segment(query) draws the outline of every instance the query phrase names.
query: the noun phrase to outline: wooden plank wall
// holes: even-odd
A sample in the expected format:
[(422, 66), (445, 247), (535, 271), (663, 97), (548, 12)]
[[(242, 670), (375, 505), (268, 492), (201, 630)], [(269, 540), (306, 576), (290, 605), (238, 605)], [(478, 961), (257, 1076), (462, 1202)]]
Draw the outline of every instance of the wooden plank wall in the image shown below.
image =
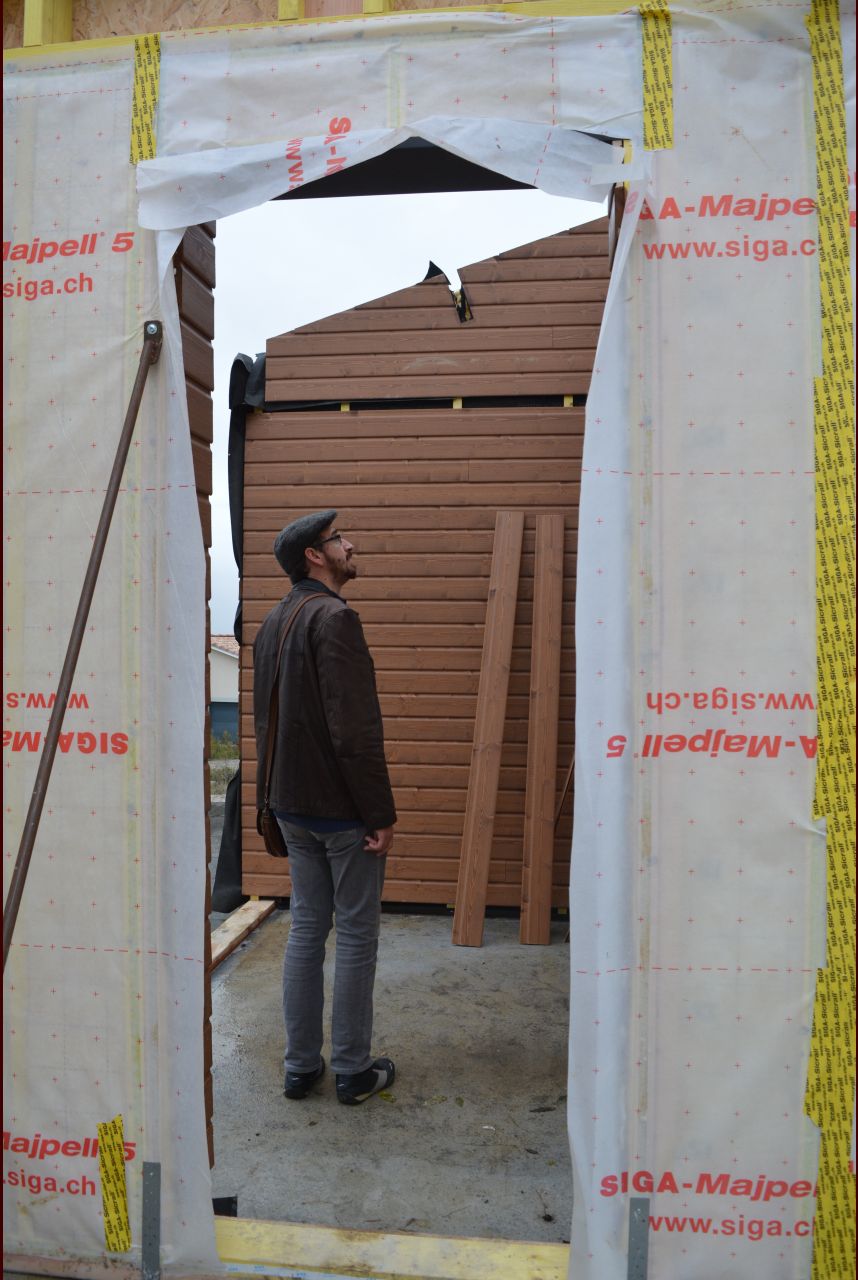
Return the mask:
[[(188, 229), (174, 258), (174, 271), (182, 336), (188, 406), (197, 498), (205, 547), (206, 569), (205, 699), (207, 707), (210, 700), (210, 676), (209, 672), (211, 571), (210, 552), (212, 537), (211, 521), (213, 412), (214, 365), (212, 341), (214, 336), (215, 222)], [(214, 1164), (211, 1014), (211, 990), (210, 977), (212, 962), (209, 930), (205, 927), (204, 1090), (210, 1163)], [(204, 790), (205, 814), (205, 852), (207, 868), (211, 855), (211, 835), (209, 818), (210, 796), (208, 750), (210, 723), (207, 712), (201, 780)], [(210, 908), (210, 886), (207, 872), (205, 910), (207, 927)]]
[[(255, 831), (255, 753), (252, 718), (252, 640), (263, 617), (289, 587), (271, 552), (276, 532), (299, 513), (330, 506), (339, 510), (338, 524), (355, 543), (359, 576), (347, 593), (362, 618), (376, 668), (399, 821), (384, 894), (387, 901), (450, 904), (455, 897), (496, 512), (500, 509), (524, 511), (525, 529), (487, 904), (509, 907), (520, 904), (531, 652), (535, 517), (541, 511), (565, 515), (558, 792), (572, 755), (574, 718), (574, 590), (584, 409), (567, 402), (582, 399), (589, 382), (608, 279), (607, 226), (605, 220), (520, 248), (460, 272), (475, 318), (461, 325), (444, 281), (433, 280), (269, 341), (267, 401), (335, 401), (333, 408), (307, 407), (252, 415), (248, 421), (245, 475), (244, 624), (241, 677), (244, 892), (264, 896), (289, 895), (288, 867), (265, 855)], [(553, 905), (566, 906), (571, 823), (568, 808), (555, 836)], [(400, 403), (427, 395), (447, 402), (418, 405)]]

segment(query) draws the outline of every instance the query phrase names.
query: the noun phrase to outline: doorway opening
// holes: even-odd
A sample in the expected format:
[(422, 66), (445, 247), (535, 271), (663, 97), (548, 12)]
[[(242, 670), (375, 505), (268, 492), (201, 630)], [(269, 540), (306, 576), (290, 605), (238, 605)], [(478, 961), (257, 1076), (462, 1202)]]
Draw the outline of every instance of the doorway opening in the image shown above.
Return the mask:
[[(218, 1200), (237, 1195), (239, 1216), (374, 1230), (567, 1242), (571, 1189), (565, 1109), (568, 984), (567, 919), (554, 918), (550, 949), (519, 946), (517, 910), (489, 909), (483, 949), (451, 947), (449, 907), (391, 904), (384, 912), (376, 994), (376, 1050), (396, 1057), (400, 1077), (389, 1095), (346, 1117), (330, 1095), (293, 1105), (282, 1098), (282, 1024), (279, 973), (288, 926), (287, 900), (214, 975), (212, 987), (215, 1156), (212, 1191)], [(230, 631), (238, 598), (226, 493), (226, 389), (232, 360), (240, 350), (255, 356), (269, 338), (418, 283), (435, 263), (455, 287), (459, 268), (602, 216), (604, 206), (550, 197), (532, 190), (456, 192), (440, 186), (436, 195), (396, 193), (317, 200), (281, 201), (218, 223), (218, 254), (212, 580), (212, 632)], [(216, 857), (220, 798), (212, 807), (213, 851)], [(393, 242), (390, 227), (408, 229), (403, 247)]]

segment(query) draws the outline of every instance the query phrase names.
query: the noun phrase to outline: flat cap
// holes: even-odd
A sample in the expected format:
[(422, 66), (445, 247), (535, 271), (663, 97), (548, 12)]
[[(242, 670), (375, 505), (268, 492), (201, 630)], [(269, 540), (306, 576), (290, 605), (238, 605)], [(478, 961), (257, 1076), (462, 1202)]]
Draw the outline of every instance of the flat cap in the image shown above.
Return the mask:
[(290, 577), (302, 566), (304, 550), (315, 542), (323, 531), (333, 522), (337, 514), (337, 510), (327, 510), (309, 514), (299, 518), (283, 528), (276, 538), (274, 544), (274, 554), (282, 568)]

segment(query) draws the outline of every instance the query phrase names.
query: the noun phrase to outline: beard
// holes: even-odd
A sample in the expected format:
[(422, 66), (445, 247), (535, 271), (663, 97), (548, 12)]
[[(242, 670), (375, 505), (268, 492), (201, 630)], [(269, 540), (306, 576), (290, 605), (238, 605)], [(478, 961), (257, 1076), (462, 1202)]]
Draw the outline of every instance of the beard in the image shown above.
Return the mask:
[(351, 558), (343, 559), (335, 559), (331, 557), (326, 552), (326, 558), (330, 574), (340, 587), (341, 586), (357, 577), (357, 567)]

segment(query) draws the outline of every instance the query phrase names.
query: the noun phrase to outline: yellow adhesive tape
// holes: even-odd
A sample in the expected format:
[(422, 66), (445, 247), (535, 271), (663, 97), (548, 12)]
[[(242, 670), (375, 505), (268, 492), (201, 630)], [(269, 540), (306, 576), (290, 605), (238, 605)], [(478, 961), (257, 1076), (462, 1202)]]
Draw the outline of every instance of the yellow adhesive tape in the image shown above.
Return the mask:
[(117, 1253), (125, 1252), (131, 1248), (131, 1236), (128, 1209), (124, 1144), (123, 1118), (121, 1114), (110, 1121), (97, 1124), (97, 1128), (105, 1240), (107, 1251)]
[(813, 814), (826, 820), (827, 919), (826, 968), (818, 972), (804, 1109), (821, 1131), (818, 1189), (812, 1276), (818, 1280), (855, 1274), (855, 1179), (849, 1163), (856, 1075), (855, 1050), (855, 791), (855, 616), (854, 363), (849, 255), (846, 127), (838, 0), (813, 0), (808, 26), (812, 53), (816, 139), (822, 375), (814, 384), (816, 508), (818, 755)]
[(130, 159), (132, 164), (155, 157), (156, 152), (156, 142), (154, 122), (159, 93), (160, 63), (160, 39), (157, 33), (136, 38), (134, 43), (135, 59), (130, 148)]
[(646, 150), (669, 149), (673, 147), (673, 79), (672, 56), (672, 24), (667, 0), (644, 0), (639, 6), (642, 23), (643, 98), (644, 112), (644, 146)]
[[(853, 481), (854, 453), (852, 438), (852, 413), (845, 399), (848, 379), (836, 375), (815, 380), (815, 412), (817, 637), (819, 752), (814, 801), (814, 816), (823, 818), (837, 808), (840, 790), (848, 778), (854, 776), (855, 647), (854, 642), (855, 560), (854, 548), (855, 498)], [(854, 794), (847, 782), (847, 793)]]

